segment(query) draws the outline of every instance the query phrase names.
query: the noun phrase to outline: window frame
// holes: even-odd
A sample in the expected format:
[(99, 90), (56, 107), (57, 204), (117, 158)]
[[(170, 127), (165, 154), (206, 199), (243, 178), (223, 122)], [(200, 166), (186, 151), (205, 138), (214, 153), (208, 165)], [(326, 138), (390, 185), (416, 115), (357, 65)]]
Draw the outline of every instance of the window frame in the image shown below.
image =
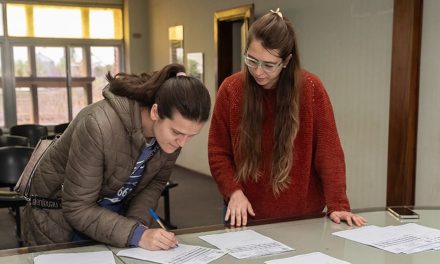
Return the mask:
[[(90, 51), (91, 47), (113, 47), (117, 49), (119, 55), (118, 59), (119, 71), (125, 71), (125, 64), (124, 39), (92, 39), (70, 38), (45, 38), (23, 37), (14, 37), (8, 36), (6, 5), (8, 3), (13, 3), (13, 1), (0, 1), (3, 12), (3, 17), (4, 35), (0, 37), (2, 72), (0, 79), (0, 89), (3, 89), (4, 115), (4, 126), (7, 127), (17, 124), (17, 112), (16, 95), (15, 90), (17, 83), (28, 83), (33, 85), (24, 87), (31, 87), (33, 105), (34, 119), (34, 123), (39, 123), (38, 112), (38, 87), (48, 87), (46, 86), (40, 86), (37, 84), (59, 83), (60, 85), (61, 81), (67, 90), (68, 121), (73, 120), (72, 91), (72, 87), (85, 87), (87, 96), (87, 104), (92, 103), (92, 82), (94, 78), (92, 75), (91, 55)], [(32, 73), (30, 77), (15, 77), (15, 71), (13, 53), (13, 46), (26, 46), (35, 49), (35, 47), (61, 47), (65, 48), (66, 64), (66, 77), (37, 77), (35, 69), (35, 57), (30, 59), (34, 65), (31, 69)], [(85, 59), (86, 61), (87, 77), (72, 77), (70, 66), (70, 48), (79, 47), (84, 48), (86, 54)], [(80, 7), (109, 8), (120, 8), (123, 15), (123, 7), (120, 5), (93, 5), (81, 4)], [(61, 6), (66, 6), (66, 5), (50, 3), (40, 3), (43, 4)]]

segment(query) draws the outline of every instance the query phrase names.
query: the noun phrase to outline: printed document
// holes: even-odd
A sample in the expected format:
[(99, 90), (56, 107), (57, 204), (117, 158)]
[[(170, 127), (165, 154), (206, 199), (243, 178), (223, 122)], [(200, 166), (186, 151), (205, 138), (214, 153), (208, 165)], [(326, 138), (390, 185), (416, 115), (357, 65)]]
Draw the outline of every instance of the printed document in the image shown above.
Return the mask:
[(227, 251), (232, 256), (238, 259), (250, 258), (281, 253), (293, 250), (295, 249), (290, 247), (252, 230), (246, 230), (244, 231), (240, 231), (209, 235), (200, 236), (200, 238), (222, 250)]
[(67, 264), (87, 264), (91, 263), (98, 264), (115, 264), (115, 260), (111, 251), (100, 251), (98, 252), (92, 252), (72, 253), (68, 253), (46, 254), (40, 255), (34, 258), (34, 264), (60, 264), (58, 263)]
[(287, 258), (266, 261), (265, 264), (311, 264), (309, 263), (318, 264), (350, 264), (349, 262), (343, 261), (332, 257), (327, 255), (320, 252), (315, 252), (307, 254), (299, 255)]
[(355, 229), (337, 232), (333, 233), (334, 235), (382, 249), (394, 253), (405, 253), (407, 254), (419, 252), (427, 250), (437, 249), (440, 245), (440, 230), (423, 226), (415, 223), (410, 223), (404, 225), (383, 227), (371, 226), (367, 226)]
[(169, 264), (181, 264), (185, 263), (198, 264), (205, 264), (210, 262), (223, 256), (226, 252), (219, 250), (203, 247), (183, 244), (179, 244), (178, 247), (168, 250), (164, 250), (152, 251), (140, 248), (133, 248), (121, 250), (116, 254), (119, 256), (127, 257), (149, 261), (158, 263)]

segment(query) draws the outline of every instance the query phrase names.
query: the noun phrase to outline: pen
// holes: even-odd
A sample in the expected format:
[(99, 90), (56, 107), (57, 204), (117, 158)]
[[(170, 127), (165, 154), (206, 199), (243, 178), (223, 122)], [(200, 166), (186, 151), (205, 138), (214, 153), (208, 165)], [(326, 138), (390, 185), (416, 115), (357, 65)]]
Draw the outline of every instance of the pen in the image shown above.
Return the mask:
[(161, 228), (167, 231), (167, 229), (166, 228), (157, 215), (154, 211), (153, 209), (149, 208), (149, 212), (150, 214), (157, 223), (159, 224)]
[[(153, 218), (160, 226), (163, 230), (167, 231), (167, 230), (165, 226), (157, 215), (154, 211), (154, 210), (150, 208), (148, 209), (150, 214)], [(178, 247), (178, 244), (176, 244), (176, 247)]]

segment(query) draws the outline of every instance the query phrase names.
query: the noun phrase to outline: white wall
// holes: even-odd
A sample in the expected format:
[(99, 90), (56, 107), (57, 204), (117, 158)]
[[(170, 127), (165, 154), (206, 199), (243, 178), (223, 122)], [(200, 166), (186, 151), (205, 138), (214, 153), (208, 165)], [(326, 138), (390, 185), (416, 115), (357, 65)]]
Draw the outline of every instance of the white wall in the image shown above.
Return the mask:
[[(294, 23), (298, 36), (303, 66), (320, 77), (325, 85), (332, 100), (341, 139), (345, 152), (347, 167), (347, 180), (348, 192), (353, 208), (360, 208), (385, 205), (387, 164), (389, 95), (392, 28), (392, 15), (393, 0), (274, 0), (270, 1), (256, 0), (254, 4), (256, 17), (280, 6), (282, 12)], [(149, 70), (158, 69), (169, 63), (168, 38), (168, 27), (182, 24), (184, 28), (184, 52), (203, 52), (205, 60), (205, 84), (208, 88), (214, 102), (216, 89), (214, 76), (215, 72), (213, 25), (213, 12), (248, 4), (250, 1), (232, 0), (215, 1), (195, 0), (149, 0), (146, 16), (148, 20), (149, 34), (148, 52), (140, 51), (135, 58), (148, 58)], [(179, 165), (210, 175), (207, 157), (208, 124), (199, 136), (193, 139), (184, 149), (178, 161)]]
[(425, 0), (423, 4), (423, 18), (420, 78), (419, 105), (419, 119), (417, 152), (416, 183), (416, 205), (425, 205), (440, 206), (440, 95), (440, 18), (437, 11), (440, 10), (440, 1), (434, 0)]
[(306, 9), (296, 10), (291, 17), (298, 31), (299, 45), (303, 60), (303, 66), (315, 73), (320, 77), (327, 89), (332, 101), (338, 128), (345, 153), (347, 173), (347, 187), (350, 200), (353, 207), (358, 208), (377, 206), (385, 206), (386, 196), (388, 139), (388, 124), (391, 56), (393, 1), (378, 0), (374, 1), (360, 0), (358, 1), (314, 1)]

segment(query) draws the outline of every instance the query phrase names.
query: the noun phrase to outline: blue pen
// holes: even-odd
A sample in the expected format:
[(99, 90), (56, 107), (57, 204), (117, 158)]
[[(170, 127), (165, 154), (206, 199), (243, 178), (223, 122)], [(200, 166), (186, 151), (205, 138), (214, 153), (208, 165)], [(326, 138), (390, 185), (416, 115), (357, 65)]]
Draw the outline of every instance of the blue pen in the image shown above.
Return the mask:
[[(163, 230), (167, 231), (166, 227), (165, 226), (157, 215), (154, 211), (154, 210), (150, 208), (148, 209), (150, 214), (156, 222), (160, 225)], [(178, 244), (176, 244), (176, 247), (178, 247)]]
[(160, 225), (162, 229), (167, 230), (166, 228), (157, 215), (154, 211), (154, 210), (150, 208), (148, 209), (150, 214), (156, 222)]

